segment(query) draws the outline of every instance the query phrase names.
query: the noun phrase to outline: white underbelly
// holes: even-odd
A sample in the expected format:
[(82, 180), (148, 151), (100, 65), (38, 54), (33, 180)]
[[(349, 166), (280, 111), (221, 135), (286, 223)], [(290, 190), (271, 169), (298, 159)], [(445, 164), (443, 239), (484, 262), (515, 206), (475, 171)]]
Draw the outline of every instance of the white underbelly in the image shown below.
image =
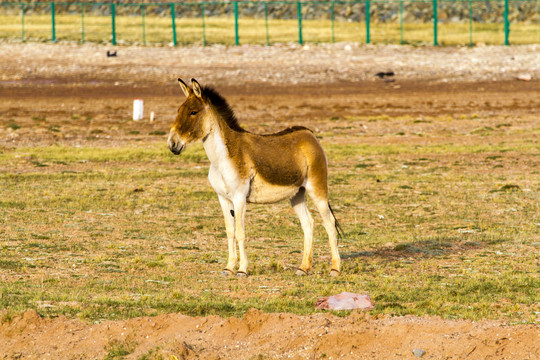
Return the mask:
[(295, 185), (275, 185), (264, 181), (259, 178), (255, 178), (251, 184), (247, 202), (252, 203), (259, 203), (263, 204), (268, 203), (274, 203), (292, 198), (299, 191), (299, 187)]

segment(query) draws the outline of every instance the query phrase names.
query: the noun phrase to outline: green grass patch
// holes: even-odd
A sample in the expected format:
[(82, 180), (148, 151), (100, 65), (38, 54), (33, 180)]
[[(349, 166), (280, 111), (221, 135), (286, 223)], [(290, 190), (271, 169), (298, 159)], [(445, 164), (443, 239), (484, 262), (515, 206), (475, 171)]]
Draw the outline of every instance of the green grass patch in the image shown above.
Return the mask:
[(14, 130), (16, 130), (20, 129), (20, 126), (16, 124), (16, 123), (11, 120), (7, 125), (7, 128)]
[[(539, 303), (537, 257), (540, 224), (538, 154), (534, 147), (535, 132), (520, 134), (497, 132), (497, 143), (484, 134), (461, 135), (470, 131), (460, 130), (442, 142), (428, 140), (436, 137), (428, 131), (422, 144), (410, 138), (351, 132), (343, 143), (337, 135), (325, 136), (323, 143), (329, 159), (330, 201), (346, 233), (339, 246), (343, 259), (342, 277), (331, 279), (327, 237), (315, 212), (314, 273), (303, 278), (293, 275), (300, 262), (303, 237), (298, 219), (288, 204), (249, 205), (246, 218), (250, 278), (226, 278), (220, 274), (227, 260), (227, 241), (219, 202), (207, 179), (208, 163), (201, 144), (189, 146), (181, 156), (172, 156), (162, 141), (106, 148), (54, 146), (5, 149), (0, 154), (0, 218), (3, 224), (0, 228), (0, 306), (10, 314), (32, 307), (49, 316), (61, 314), (97, 321), (174, 312), (196, 315), (240, 316), (252, 307), (269, 312), (315, 313), (316, 299), (345, 291), (369, 293), (376, 303), (372, 314), (440, 316), (444, 318), (503, 319), (511, 323), (536, 323)], [(110, 344), (108, 355), (110, 359), (129, 355), (129, 344)], [(447, 117), (430, 119), (431, 130), (448, 123)], [(519, 119), (522, 126), (533, 119)], [(398, 120), (388, 118), (389, 127)], [(465, 121), (454, 126), (470, 126)]]
[(134, 351), (137, 344), (128, 340), (122, 342), (118, 340), (113, 340), (106, 346), (107, 354), (104, 360), (119, 360), (123, 359)]
[[(33, 148), (17, 148), (12, 151), (0, 153), (0, 161), (8, 161), (23, 157), (30, 158), (44, 162), (52, 162), (68, 164), (86, 162), (135, 162), (152, 161), (156, 160), (169, 162), (178, 160), (170, 152), (162, 141), (160, 143), (147, 144), (145, 147), (128, 147), (106, 148), (88, 147), (74, 148), (62, 146), (51, 146), (43, 148), (39, 147)], [(202, 161), (205, 156), (203, 148), (199, 144), (195, 144), (192, 151), (185, 155), (189, 160)]]

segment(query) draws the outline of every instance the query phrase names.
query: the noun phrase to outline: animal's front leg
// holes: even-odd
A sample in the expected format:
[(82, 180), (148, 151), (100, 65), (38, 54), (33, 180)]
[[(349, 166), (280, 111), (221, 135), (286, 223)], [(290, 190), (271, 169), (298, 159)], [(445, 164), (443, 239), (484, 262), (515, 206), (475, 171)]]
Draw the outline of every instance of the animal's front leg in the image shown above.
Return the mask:
[(244, 224), (246, 205), (246, 196), (238, 196), (233, 199), (235, 218), (234, 216), (235, 224), (235, 237), (238, 243), (240, 260), (239, 269), (236, 276), (247, 276), (247, 271), (248, 261), (245, 249), (245, 235)]
[(237, 257), (235, 235), (235, 219), (233, 207), (233, 203), (225, 197), (218, 195), (224, 216), (228, 241), (228, 260), (226, 268), (223, 271), (223, 275), (234, 275), (237, 261)]

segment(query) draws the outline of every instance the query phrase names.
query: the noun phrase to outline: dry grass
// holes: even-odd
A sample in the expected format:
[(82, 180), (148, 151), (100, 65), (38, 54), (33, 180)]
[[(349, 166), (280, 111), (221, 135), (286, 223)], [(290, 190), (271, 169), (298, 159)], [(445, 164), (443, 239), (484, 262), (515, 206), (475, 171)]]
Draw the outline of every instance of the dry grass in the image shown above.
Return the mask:
[[(141, 14), (137, 16), (116, 16), (116, 35), (118, 44), (164, 44), (171, 43), (173, 38), (170, 17), (145, 16), (144, 37)], [(202, 18), (176, 18), (177, 37), (179, 44), (202, 44), (206, 38), (206, 44), (215, 43), (231, 45), (235, 43), (234, 26), (234, 19), (222, 17), (206, 17), (205, 22), (205, 31), (203, 35)], [(111, 17), (86, 15), (84, 19), (84, 40), (88, 42), (107, 43), (111, 42)], [(50, 41), (52, 36), (51, 19), (49, 15), (26, 15), (24, 21), (24, 39), (28, 41)], [(83, 35), (80, 15), (66, 15), (56, 14), (56, 41), (80, 42)], [(298, 42), (298, 21), (270, 19), (268, 23), (268, 39), (270, 43)], [(239, 18), (239, 33), (240, 43), (265, 44), (267, 40), (266, 27), (264, 19)], [(469, 23), (439, 23), (439, 41), (440, 45), (469, 45)], [(332, 24), (330, 20), (303, 20), (303, 42), (332, 42)], [(502, 24), (489, 24), (473, 23), (472, 43), (499, 44), (504, 44), (504, 30)], [(357, 23), (336, 21), (334, 25), (334, 41), (339, 42), (343, 41), (366, 42), (366, 24), (361, 22)], [(371, 23), (371, 43), (396, 44), (401, 43), (400, 23)], [(411, 44), (433, 44), (433, 28), (432, 24), (412, 23), (405, 23), (403, 29), (403, 42)], [(510, 43), (515, 44), (525, 44), (538, 43), (540, 36), (539, 24), (513, 23), (511, 27)], [(18, 40), (22, 37), (20, 16), (10, 16), (2, 15), (0, 19), (0, 38)]]
[[(376, 304), (373, 314), (396, 314), (437, 315), (447, 318), (494, 318), (517, 322), (536, 323), (539, 304), (537, 267), (540, 179), (536, 140), (540, 134), (536, 119), (530, 117), (441, 117), (419, 119), (380, 117), (329, 119), (320, 135), (330, 161), (331, 201), (347, 234), (339, 246), (344, 260), (342, 277), (330, 279), (328, 245), (319, 219), (316, 215), (315, 267), (312, 276), (296, 278), (293, 267), (300, 263), (302, 236), (299, 224), (288, 204), (249, 207), (247, 215), (248, 250), (251, 276), (245, 280), (220, 276), (226, 260), (226, 242), (221, 213), (216, 196), (206, 180), (208, 164), (201, 145), (191, 146), (182, 157), (175, 157), (166, 150), (164, 138), (119, 148), (72, 147), (16, 148), (0, 152), (0, 167), (7, 170), (0, 175), (0, 307), (14, 313), (32, 306), (47, 314), (66, 313), (89, 319), (122, 318), (176, 311), (193, 314), (239, 315), (252, 306), (271, 312), (313, 313), (317, 297), (348, 291), (370, 293)], [(99, 136), (107, 136), (108, 127), (102, 127)], [(361, 124), (370, 124), (367, 132)]]

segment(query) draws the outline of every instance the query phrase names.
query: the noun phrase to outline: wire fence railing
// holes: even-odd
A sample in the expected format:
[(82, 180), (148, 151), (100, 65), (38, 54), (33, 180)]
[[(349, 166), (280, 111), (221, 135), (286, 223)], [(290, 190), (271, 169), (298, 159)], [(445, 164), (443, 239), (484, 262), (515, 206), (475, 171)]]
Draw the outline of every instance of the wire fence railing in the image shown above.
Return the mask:
[(280, 42), (327, 42), (346, 41), (379, 43), (452, 45), (497, 44), (523, 44), (540, 43), (540, 0), (364, 0), (354, 1), (253, 1), (158, 3), (46, 2), (0, 2), (0, 39), (11, 41), (45, 41), (92, 42), (118, 44), (201, 44), (218, 43), (232, 45), (252, 43), (270, 44)]

